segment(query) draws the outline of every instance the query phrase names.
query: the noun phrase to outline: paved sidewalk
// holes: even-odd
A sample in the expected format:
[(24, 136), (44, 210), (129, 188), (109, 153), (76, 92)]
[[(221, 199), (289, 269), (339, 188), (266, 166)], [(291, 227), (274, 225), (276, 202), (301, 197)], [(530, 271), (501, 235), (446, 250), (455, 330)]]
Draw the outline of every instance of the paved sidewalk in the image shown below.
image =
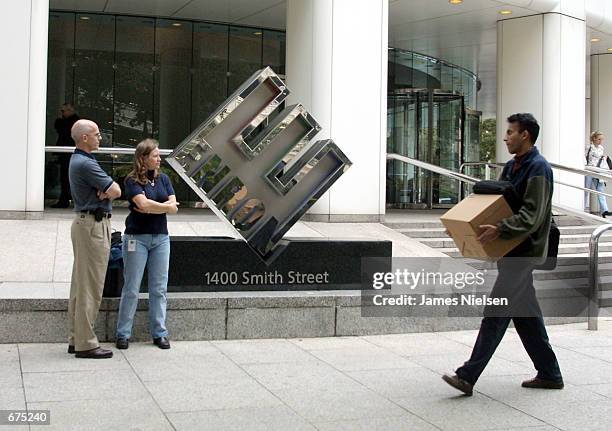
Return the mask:
[[(477, 332), (471, 331), (333, 338), (193, 342), (173, 342), (171, 350), (163, 351), (148, 343), (133, 343), (127, 351), (114, 350), (115, 356), (110, 360), (77, 359), (66, 353), (66, 344), (0, 344), (0, 409), (48, 409), (51, 415), (51, 425), (32, 429), (57, 430), (316, 430), (522, 430), (526, 431), (563, 430), (609, 430), (612, 423), (612, 320), (601, 321), (599, 331), (588, 331), (585, 324), (549, 326), (550, 336), (564, 374), (566, 389), (559, 391), (521, 389), (520, 382), (535, 374), (514, 330), (510, 329), (478, 384), (473, 398), (463, 396), (439, 379), (442, 373), (453, 369), (468, 357)], [(0, 425), (0, 431), (12, 428)]]

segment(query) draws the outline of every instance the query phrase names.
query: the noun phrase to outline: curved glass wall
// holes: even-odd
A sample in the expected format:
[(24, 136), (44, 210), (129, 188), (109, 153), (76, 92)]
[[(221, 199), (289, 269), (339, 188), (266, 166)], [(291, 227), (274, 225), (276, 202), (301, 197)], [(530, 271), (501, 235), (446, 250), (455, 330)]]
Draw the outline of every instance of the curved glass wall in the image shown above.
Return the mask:
[[(47, 97), (47, 122), (46, 145), (56, 145), (57, 135), (53, 127), (60, 105), (66, 102), (73, 103), (79, 116), (96, 121), (100, 127), (104, 147), (133, 147), (142, 139), (150, 136), (159, 140), (161, 148), (174, 148), (223, 101), (245, 79), (261, 67), (269, 65), (280, 75), (285, 74), (285, 32), (215, 23), (145, 17), (51, 11), (49, 18), (49, 35)], [(59, 195), (59, 167), (56, 155), (47, 154), (45, 170), (45, 198), (51, 201)], [(104, 169), (120, 183), (131, 167), (131, 157), (98, 155)], [(173, 177), (178, 199), (182, 201), (199, 201), (183, 182)], [(168, 168), (169, 175), (175, 174)]]
[[(389, 49), (389, 66), (387, 131), (387, 152), (403, 155), (457, 171), (462, 162), (478, 160), (480, 113), (472, 108), (476, 105), (476, 94), (480, 85), (476, 75), (462, 68), (425, 55), (396, 49)], [(449, 207), (461, 199), (461, 191), (459, 182), (390, 159), (387, 163), (387, 208), (420, 208)]]

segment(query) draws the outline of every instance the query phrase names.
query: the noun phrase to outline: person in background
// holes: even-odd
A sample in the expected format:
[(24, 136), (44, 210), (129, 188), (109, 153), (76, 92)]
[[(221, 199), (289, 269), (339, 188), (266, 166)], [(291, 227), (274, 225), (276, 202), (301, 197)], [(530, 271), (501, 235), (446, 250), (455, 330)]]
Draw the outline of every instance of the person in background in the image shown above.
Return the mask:
[[(602, 132), (596, 131), (590, 135), (590, 144), (587, 150), (586, 157), (587, 166), (606, 168), (608, 167), (607, 161), (609, 156), (605, 155), (605, 150), (603, 144), (604, 136)], [(594, 189), (599, 192), (604, 192), (605, 186), (605, 182), (596, 177), (587, 176), (585, 179), (585, 187), (589, 189)], [(609, 214), (607, 203), (606, 196), (602, 195), (598, 195), (599, 209), (601, 216), (605, 218)], [(587, 203), (590, 202), (590, 193), (587, 193)]]
[[(79, 116), (76, 114), (74, 106), (69, 103), (65, 103), (60, 108), (60, 117), (55, 120), (54, 127), (58, 135), (56, 146), (75, 146), (75, 142), (71, 136), (71, 130), (73, 125), (79, 120)], [(58, 156), (60, 172), (60, 185), (61, 191), (57, 202), (50, 207), (54, 208), (68, 208), (69, 206), (71, 197), (69, 179), (69, 166), (71, 154), (67, 153), (59, 153)]]
[(138, 144), (135, 151), (133, 168), (125, 180), (125, 191), (129, 206), (130, 212), (126, 220), (126, 227), (123, 242), (124, 280), (119, 309), (116, 333), (116, 347), (120, 349), (128, 349), (138, 300), (140, 287), (145, 268), (147, 266), (149, 301), (149, 325), (154, 344), (163, 349), (169, 349), (170, 345), (165, 322), (166, 318), (167, 289), (170, 249), (166, 214), (177, 214), (179, 204), (176, 200), (174, 189), (168, 176), (160, 172), (161, 159), (158, 147), (158, 142), (152, 139), (146, 139)]

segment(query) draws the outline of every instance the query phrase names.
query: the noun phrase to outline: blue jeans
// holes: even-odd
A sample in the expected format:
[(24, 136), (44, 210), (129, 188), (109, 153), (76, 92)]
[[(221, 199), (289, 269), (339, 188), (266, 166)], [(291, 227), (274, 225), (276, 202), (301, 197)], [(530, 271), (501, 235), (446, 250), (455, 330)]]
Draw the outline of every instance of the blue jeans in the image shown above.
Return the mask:
[[(153, 338), (168, 337), (168, 332), (165, 325), (167, 298), (167, 289), (170, 249), (170, 243), (168, 234), (147, 234), (133, 235), (125, 234), (122, 246), (124, 266), (124, 283), (119, 308), (116, 337), (129, 339), (132, 331), (133, 321), (137, 307), (140, 287), (145, 267), (147, 267), (149, 299), (149, 321), (150, 331)], [(133, 248), (128, 245), (133, 241)]]
[[(598, 179), (593, 177), (587, 176), (585, 182), (586, 180), (585, 188), (594, 189), (599, 192), (604, 192), (604, 182)], [(606, 196), (598, 195), (599, 207), (600, 213), (607, 212), (608, 210)], [(589, 195), (591, 193), (586, 193)]]

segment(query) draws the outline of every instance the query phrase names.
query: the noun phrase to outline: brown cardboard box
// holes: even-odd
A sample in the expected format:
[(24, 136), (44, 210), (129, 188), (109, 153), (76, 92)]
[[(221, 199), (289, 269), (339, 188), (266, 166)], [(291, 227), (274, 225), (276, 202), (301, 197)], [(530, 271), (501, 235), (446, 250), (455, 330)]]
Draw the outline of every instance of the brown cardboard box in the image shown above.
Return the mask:
[(451, 235), (463, 257), (491, 260), (499, 259), (523, 241), (524, 237), (509, 240), (497, 239), (483, 246), (477, 239), (481, 231), (479, 225), (488, 224), (495, 225), (501, 220), (514, 214), (502, 195), (494, 195), (472, 194), (454, 206), (440, 218), (442, 222)]

